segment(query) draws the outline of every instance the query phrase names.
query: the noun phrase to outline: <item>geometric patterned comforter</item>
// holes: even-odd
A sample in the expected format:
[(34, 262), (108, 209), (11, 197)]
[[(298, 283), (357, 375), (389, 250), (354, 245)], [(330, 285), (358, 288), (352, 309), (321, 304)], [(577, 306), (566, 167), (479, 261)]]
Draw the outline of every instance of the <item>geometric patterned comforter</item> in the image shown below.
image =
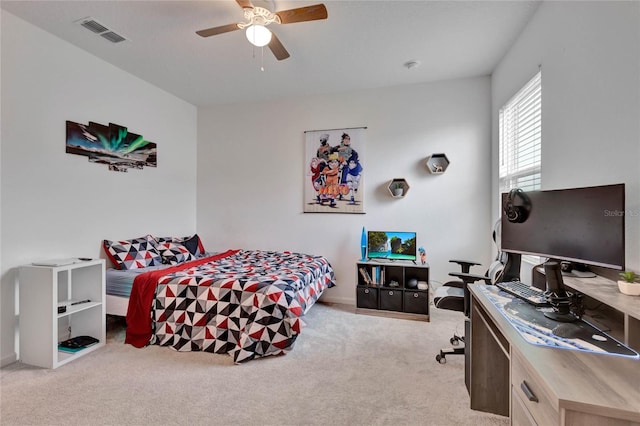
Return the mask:
[(335, 276), (330, 264), (324, 257), (297, 253), (250, 250), (240, 250), (227, 256), (190, 267), (188, 262), (183, 269), (163, 275), (158, 279), (151, 313), (153, 332), (149, 343), (172, 347), (179, 351), (202, 351), (231, 354), (235, 363), (242, 363), (258, 357), (283, 354), (291, 350), (304, 325), (302, 317), (326, 289), (335, 285)]

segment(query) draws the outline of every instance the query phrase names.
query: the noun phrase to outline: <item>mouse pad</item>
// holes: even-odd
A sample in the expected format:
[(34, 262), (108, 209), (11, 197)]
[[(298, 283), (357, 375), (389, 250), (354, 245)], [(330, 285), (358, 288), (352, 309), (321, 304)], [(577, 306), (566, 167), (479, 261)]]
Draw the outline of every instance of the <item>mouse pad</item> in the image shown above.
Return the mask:
[(544, 316), (544, 311), (553, 308), (538, 308), (505, 292), (478, 286), (478, 288), (483, 292), (528, 343), (545, 346), (599, 353), (603, 353), (634, 357), (638, 357), (637, 353), (612, 337), (583, 320), (579, 320), (569, 323), (559, 322)]

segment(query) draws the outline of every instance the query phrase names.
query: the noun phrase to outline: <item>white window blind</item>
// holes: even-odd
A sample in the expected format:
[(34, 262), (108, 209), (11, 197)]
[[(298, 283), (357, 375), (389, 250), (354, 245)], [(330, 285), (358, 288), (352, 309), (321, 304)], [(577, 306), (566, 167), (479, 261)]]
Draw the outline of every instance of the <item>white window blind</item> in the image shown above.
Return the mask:
[(514, 188), (520, 188), (525, 191), (541, 189), (541, 72), (539, 72), (499, 110), (499, 194)]

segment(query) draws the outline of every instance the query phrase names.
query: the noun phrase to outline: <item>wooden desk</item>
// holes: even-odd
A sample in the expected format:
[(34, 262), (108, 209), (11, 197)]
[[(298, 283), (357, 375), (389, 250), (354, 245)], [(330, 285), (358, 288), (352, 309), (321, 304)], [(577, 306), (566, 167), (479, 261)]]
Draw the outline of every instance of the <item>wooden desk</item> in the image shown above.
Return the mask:
[[(568, 276), (562, 276), (565, 286), (604, 304), (604, 315), (597, 315), (598, 313), (586, 312), (586, 320), (596, 324), (600, 323), (607, 329), (609, 334), (640, 353), (640, 297), (628, 296), (620, 292), (615, 281), (599, 276), (592, 278), (580, 278)], [(542, 274), (545, 270), (538, 267), (533, 271)]]
[[(640, 425), (640, 359), (636, 358), (545, 347), (528, 343), (494, 305), (481, 288), (491, 291), (499, 291), (496, 287), (476, 284), (468, 286), (471, 293), (470, 374), (471, 408), (512, 417), (511, 424), (542, 425)], [(640, 300), (624, 300), (617, 308), (636, 307)], [(633, 310), (634, 317), (628, 312), (623, 313), (635, 319), (629, 324), (635, 327), (637, 319)]]

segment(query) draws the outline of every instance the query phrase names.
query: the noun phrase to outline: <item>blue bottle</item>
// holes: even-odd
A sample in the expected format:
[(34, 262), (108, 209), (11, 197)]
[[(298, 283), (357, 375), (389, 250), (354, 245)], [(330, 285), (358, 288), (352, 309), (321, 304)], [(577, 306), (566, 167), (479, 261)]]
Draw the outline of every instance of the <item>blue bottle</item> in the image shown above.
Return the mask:
[(366, 261), (367, 240), (367, 236), (366, 232), (365, 227), (362, 228), (361, 243), (361, 261)]

